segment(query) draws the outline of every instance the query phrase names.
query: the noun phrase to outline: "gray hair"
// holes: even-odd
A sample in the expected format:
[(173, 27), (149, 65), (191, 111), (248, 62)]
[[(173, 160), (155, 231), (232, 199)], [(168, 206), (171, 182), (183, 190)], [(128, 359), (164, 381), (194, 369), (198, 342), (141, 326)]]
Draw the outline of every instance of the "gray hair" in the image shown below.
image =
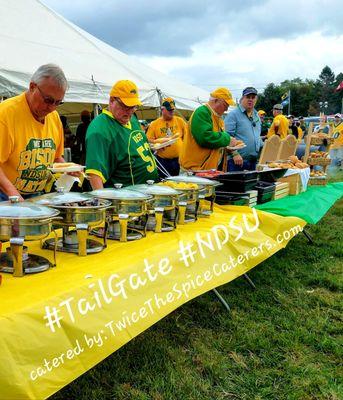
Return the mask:
[(46, 64), (39, 67), (34, 73), (31, 78), (31, 82), (33, 82), (37, 84), (41, 83), (44, 79), (51, 78), (56, 82), (59, 87), (66, 90), (68, 86), (67, 80), (64, 73), (60, 67), (58, 65), (50, 63), (51, 64)]

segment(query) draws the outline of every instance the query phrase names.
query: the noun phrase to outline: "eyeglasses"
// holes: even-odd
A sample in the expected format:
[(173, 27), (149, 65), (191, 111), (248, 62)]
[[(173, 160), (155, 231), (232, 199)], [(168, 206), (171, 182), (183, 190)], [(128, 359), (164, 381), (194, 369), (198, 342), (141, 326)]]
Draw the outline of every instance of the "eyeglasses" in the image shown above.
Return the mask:
[(119, 98), (115, 98), (115, 99), (120, 106), (125, 110), (127, 111), (131, 111), (133, 112), (137, 110), (138, 108), (138, 106), (126, 106)]
[(55, 100), (54, 98), (50, 96), (46, 96), (39, 87), (40, 86), (36, 85), (45, 103), (51, 106), (58, 106), (62, 104), (63, 104), (63, 100)]

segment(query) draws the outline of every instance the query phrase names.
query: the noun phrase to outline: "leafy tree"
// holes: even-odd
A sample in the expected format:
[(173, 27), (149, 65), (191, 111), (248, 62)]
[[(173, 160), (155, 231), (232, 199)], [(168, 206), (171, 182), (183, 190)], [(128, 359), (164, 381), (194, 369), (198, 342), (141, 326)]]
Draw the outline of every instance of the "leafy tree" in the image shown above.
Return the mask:
[[(318, 115), (321, 110), (319, 103), (327, 100), (328, 106), (324, 111), (328, 114), (336, 113), (341, 111), (342, 103), (343, 91), (335, 92), (335, 88), (343, 81), (343, 73), (341, 72), (336, 76), (329, 66), (325, 66), (321, 72), (317, 80), (311, 80), (307, 79), (303, 81), (300, 77), (283, 81), (279, 86), (269, 82), (264, 91), (259, 97), (257, 105), (257, 109), (264, 109), (268, 115), (272, 115), (272, 108), (274, 104), (281, 103), (281, 96), (289, 91), (291, 92), (291, 114), (298, 116)], [(285, 109), (287, 114), (289, 109), (286, 105)]]

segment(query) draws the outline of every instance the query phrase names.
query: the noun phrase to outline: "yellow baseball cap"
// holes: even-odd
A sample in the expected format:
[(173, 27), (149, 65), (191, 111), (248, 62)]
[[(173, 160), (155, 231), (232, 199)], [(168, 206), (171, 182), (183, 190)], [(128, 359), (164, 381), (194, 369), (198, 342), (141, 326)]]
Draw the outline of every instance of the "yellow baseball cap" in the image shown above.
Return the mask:
[(139, 99), (138, 89), (135, 83), (129, 80), (120, 80), (115, 83), (112, 88), (110, 92), (110, 96), (119, 98), (126, 106), (131, 107), (135, 106), (142, 105), (141, 101)]
[(226, 88), (218, 88), (211, 93), (210, 92), (211, 97), (219, 99), (224, 99), (226, 103), (230, 106), (234, 106), (235, 104), (234, 100), (233, 100), (231, 92)]
[(260, 116), (261, 115), (266, 115), (266, 112), (265, 111), (261, 109), (261, 110), (258, 111), (258, 115)]

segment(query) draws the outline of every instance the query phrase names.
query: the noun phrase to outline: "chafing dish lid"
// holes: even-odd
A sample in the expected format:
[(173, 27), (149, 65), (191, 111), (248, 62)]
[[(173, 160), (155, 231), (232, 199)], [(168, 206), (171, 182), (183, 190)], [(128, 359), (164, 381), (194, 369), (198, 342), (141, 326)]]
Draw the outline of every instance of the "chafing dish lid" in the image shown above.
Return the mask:
[(138, 191), (144, 193), (155, 196), (155, 195), (172, 196), (178, 195), (182, 193), (170, 187), (166, 186), (159, 185), (145, 184), (139, 184), (137, 185), (133, 185), (126, 187), (127, 188), (125, 189)]
[(147, 194), (132, 190), (129, 190), (125, 188), (106, 188), (102, 189), (98, 189), (88, 193), (91, 195), (100, 198), (104, 199), (115, 200), (147, 200), (152, 198), (152, 196)]
[(171, 181), (188, 183), (192, 183), (205, 186), (205, 185), (210, 186), (216, 186), (221, 185), (221, 183), (217, 181), (195, 176), (183, 175), (178, 175), (180, 176), (176, 176), (166, 177), (165, 180)]
[(66, 204), (71, 203), (77, 203), (81, 202), (94, 200), (94, 196), (85, 193), (71, 192), (65, 192), (67, 193), (59, 192), (54, 192), (30, 199), (35, 203), (42, 205), (53, 206), (57, 206)]
[(17, 202), (5, 201), (0, 203), (0, 218), (23, 219), (37, 219), (48, 218), (53, 217), (59, 214), (59, 211), (48, 207), (32, 203), (33, 202)]

